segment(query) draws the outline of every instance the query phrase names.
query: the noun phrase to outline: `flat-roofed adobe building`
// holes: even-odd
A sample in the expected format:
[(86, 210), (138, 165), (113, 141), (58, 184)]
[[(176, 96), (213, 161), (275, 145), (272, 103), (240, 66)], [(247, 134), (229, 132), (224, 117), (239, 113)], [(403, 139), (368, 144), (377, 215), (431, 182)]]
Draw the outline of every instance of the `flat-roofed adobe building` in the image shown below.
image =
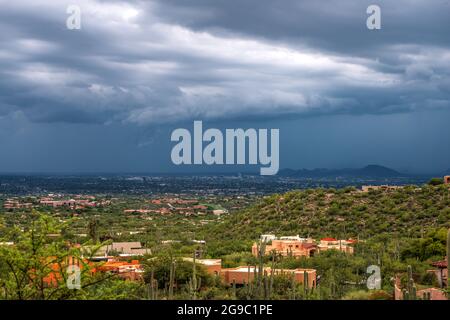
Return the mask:
[(433, 270), (429, 270), (427, 271), (435, 274), (435, 275), (440, 288), (444, 288), (448, 286), (448, 260), (447, 256), (445, 260), (432, 262), (431, 265), (437, 269)]
[[(222, 269), (221, 276), (222, 280), (225, 284), (232, 285), (234, 282), (238, 285), (242, 285), (251, 282), (255, 277), (255, 266), (241, 266), (236, 268), (230, 268)], [(274, 275), (285, 275), (290, 277), (294, 274), (294, 280), (296, 283), (303, 284), (304, 282), (305, 276), (308, 277), (308, 288), (316, 288), (316, 269), (274, 269), (273, 272)], [(265, 267), (264, 271), (267, 275), (271, 274), (271, 267)]]
[(146, 254), (151, 254), (151, 250), (148, 248), (144, 248), (140, 242), (112, 242), (111, 244), (105, 245), (99, 248), (97, 251), (93, 252), (91, 247), (84, 248), (87, 254), (93, 253), (95, 255), (90, 258), (94, 261), (107, 260), (110, 257), (121, 257), (125, 258), (127, 257), (142, 256)]
[[(265, 254), (267, 255), (274, 251), (278, 254), (283, 256), (302, 257), (311, 257), (322, 251), (326, 251), (332, 249), (351, 254), (354, 252), (353, 244), (358, 241), (352, 239), (344, 240), (338, 240), (334, 238), (322, 238), (319, 242), (311, 238), (302, 238), (298, 236), (286, 236), (273, 239), (273, 238), (269, 241), (263, 241), (268, 239), (261, 236), (260, 243), (265, 242)], [(252, 254), (257, 257), (258, 255), (258, 246), (261, 244), (254, 243), (252, 247)]]
[(362, 192), (376, 191), (379, 190), (384, 191), (388, 191), (395, 190), (403, 188), (402, 186), (398, 186), (380, 185), (375, 186), (373, 185), (368, 185), (366, 186), (362, 186), (361, 189)]
[(119, 278), (129, 280), (139, 281), (143, 279), (144, 270), (138, 260), (132, 260), (131, 262), (121, 261), (109, 261), (102, 265), (97, 268), (98, 271), (105, 272), (109, 272), (117, 275)]
[[(256, 271), (254, 266), (242, 266), (235, 268), (221, 268), (222, 259), (196, 259), (196, 264), (203, 266), (210, 275), (219, 276), (224, 284), (231, 285), (234, 283), (241, 285), (253, 281)], [(302, 269), (273, 269), (273, 275), (285, 275), (291, 277), (294, 275), (294, 281), (300, 284), (304, 283), (305, 276), (308, 277), (308, 284), (309, 288), (315, 288), (317, 281), (316, 269)], [(264, 267), (263, 270), (268, 276), (272, 272), (270, 267)], [(182, 260), (193, 262), (193, 259), (187, 257)]]
[(356, 242), (356, 240), (338, 240), (334, 238), (322, 238), (318, 246), (319, 250), (319, 251), (336, 250), (346, 253), (353, 254), (354, 250), (353, 246), (350, 245)]
[(264, 234), (260, 236), (260, 237), (261, 242), (263, 242), (267, 243), (272, 241), (276, 239), (276, 236), (272, 234)]
[[(274, 239), (268, 244), (266, 244), (265, 253), (268, 254), (273, 251), (284, 256), (302, 257), (301, 256), (307, 257), (311, 257), (315, 255), (318, 248), (313, 239), (307, 238), (294, 238), (286, 237), (283, 239)], [(258, 256), (258, 244), (254, 243), (252, 247), (252, 253), (254, 256)]]
[[(222, 260), (220, 259), (196, 259), (196, 263), (201, 265), (205, 268), (208, 273), (214, 276), (219, 276), (221, 272), (222, 268), (221, 267)], [(193, 262), (193, 258), (183, 258), (183, 260)]]

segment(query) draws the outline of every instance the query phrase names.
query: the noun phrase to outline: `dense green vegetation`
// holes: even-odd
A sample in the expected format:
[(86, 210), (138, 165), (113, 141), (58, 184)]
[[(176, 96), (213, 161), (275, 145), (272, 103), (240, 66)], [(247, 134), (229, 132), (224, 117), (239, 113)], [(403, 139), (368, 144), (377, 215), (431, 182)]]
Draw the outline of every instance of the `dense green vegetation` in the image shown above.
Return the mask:
[[(0, 298), (15, 299), (215, 299), (392, 299), (393, 279), (398, 274), (404, 283), (408, 283), (407, 277), (414, 280), (418, 289), (438, 285), (435, 278), (427, 271), (432, 261), (443, 260), (446, 254), (447, 231), (450, 227), (450, 190), (448, 186), (427, 184), (421, 187), (411, 186), (395, 190), (362, 192), (353, 188), (337, 189), (314, 189), (294, 191), (280, 195), (276, 194), (263, 198), (256, 204), (223, 217), (209, 216), (151, 215), (125, 214), (122, 209), (139, 204), (136, 198), (121, 198), (110, 207), (89, 209), (75, 214), (69, 210), (56, 209), (44, 215), (25, 210), (2, 213), (0, 217), (0, 242), (14, 241), (16, 246), (0, 246)], [(152, 256), (141, 257), (145, 269), (144, 282), (133, 282), (90, 274), (84, 275), (83, 290), (69, 290), (42, 287), (42, 279), (51, 272), (49, 265), (41, 263), (52, 256), (52, 262), (62, 261), (65, 257), (82, 255), (78, 250), (68, 246), (68, 241), (87, 245), (108, 240), (121, 241), (140, 241), (152, 250)], [(269, 280), (262, 276), (259, 282), (246, 287), (226, 286), (217, 278), (207, 274), (203, 268), (183, 259), (191, 256), (196, 251), (204, 258), (221, 258), (223, 267), (235, 267), (245, 265), (262, 265), (285, 269), (302, 268), (315, 268), (319, 277), (317, 289), (308, 291), (300, 285), (294, 285), (289, 277), (275, 276)], [(260, 257), (251, 256), (251, 246), (261, 235), (270, 233), (280, 236), (291, 235), (309, 236), (318, 239), (326, 237), (359, 239), (353, 255), (335, 251), (327, 251), (310, 258), (278, 257), (268, 253)], [(366, 290), (367, 268), (371, 264), (381, 268), (382, 290)], [(194, 243), (192, 239), (206, 239), (206, 244)], [(48, 237), (49, 234), (58, 234), (57, 238)], [(169, 239), (176, 242), (162, 243)], [(29, 270), (35, 270), (31, 277)], [(410, 275), (406, 274), (410, 265)], [(64, 285), (64, 277), (59, 281)]]
[(450, 194), (448, 186), (424, 186), (420, 188), (411, 186), (395, 190), (362, 192), (352, 188), (338, 189), (312, 189), (301, 191), (294, 191), (281, 195), (274, 195), (264, 198), (262, 202), (258, 204), (231, 216), (224, 222), (210, 229), (211, 237), (220, 237), (224, 239), (257, 239), (260, 234), (269, 233), (280, 235), (295, 235), (308, 236), (316, 238), (331, 236), (338, 238), (355, 238), (366, 239), (385, 233), (393, 237), (401, 237), (420, 238), (429, 230), (435, 228), (450, 228)]

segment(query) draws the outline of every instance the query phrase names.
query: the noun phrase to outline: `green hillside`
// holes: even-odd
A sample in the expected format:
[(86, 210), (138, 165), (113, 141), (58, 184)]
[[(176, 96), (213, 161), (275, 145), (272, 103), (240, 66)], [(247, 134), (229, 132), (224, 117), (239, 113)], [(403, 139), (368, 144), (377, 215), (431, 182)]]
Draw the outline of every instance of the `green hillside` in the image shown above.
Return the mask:
[(212, 239), (257, 239), (260, 234), (271, 233), (278, 235), (291, 235), (310, 236), (316, 238), (328, 236), (343, 238), (368, 238), (385, 233), (404, 237), (419, 238), (430, 229), (450, 227), (450, 189), (446, 186), (426, 186), (419, 187), (409, 186), (395, 190), (362, 192), (352, 188), (338, 190), (330, 189), (312, 189), (300, 191), (294, 191), (281, 195), (274, 195), (263, 199), (260, 203), (238, 213), (231, 215), (220, 224), (209, 230), (209, 234)]

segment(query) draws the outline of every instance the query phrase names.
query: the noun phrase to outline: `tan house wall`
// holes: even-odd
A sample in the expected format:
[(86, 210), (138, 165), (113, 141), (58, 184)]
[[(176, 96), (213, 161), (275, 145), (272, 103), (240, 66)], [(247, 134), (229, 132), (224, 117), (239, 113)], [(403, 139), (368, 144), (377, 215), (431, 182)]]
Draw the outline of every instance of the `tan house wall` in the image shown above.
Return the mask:
[(222, 269), (220, 264), (218, 265), (207, 265), (203, 264), (203, 266), (209, 274), (216, 276), (219, 276), (221, 272)]
[[(222, 269), (221, 276), (223, 282), (230, 285), (234, 282), (241, 285), (250, 282), (254, 280), (255, 274), (253, 267), (248, 268), (248, 266), (243, 266), (235, 268)], [(304, 283), (304, 272), (306, 271), (308, 278), (308, 287), (311, 288), (316, 287), (316, 269), (301, 269), (289, 270), (275, 269), (274, 272), (275, 275), (285, 274), (289, 275), (294, 273), (294, 279), (297, 283), (302, 284)], [(271, 272), (271, 268), (264, 268), (269, 276)]]
[[(310, 243), (306, 243), (301, 241), (293, 240), (272, 240), (272, 242), (270, 245), (266, 245), (265, 252), (268, 253), (274, 250), (278, 253), (284, 256), (288, 256), (290, 254), (295, 257), (299, 257), (303, 256), (308, 257), (314, 254), (317, 250), (317, 246), (311, 246), (305, 247), (304, 244), (312, 244)], [(258, 256), (258, 244), (254, 243), (252, 247), (252, 253), (254, 256)]]
[(441, 290), (436, 288), (428, 288), (426, 289), (425, 289), (417, 291), (417, 296), (419, 299), (423, 299), (424, 294), (427, 292), (431, 293), (430, 294), (430, 300), (448, 300), (445, 293)]
[[(445, 292), (440, 289), (436, 288), (426, 288), (428, 289), (418, 290), (416, 294), (416, 295), (418, 299), (424, 299), (424, 294), (429, 292), (430, 294), (430, 300), (448, 300), (447, 296), (446, 296)], [(394, 300), (403, 300), (403, 293), (401, 289), (400, 288), (400, 278), (396, 277), (394, 288)]]

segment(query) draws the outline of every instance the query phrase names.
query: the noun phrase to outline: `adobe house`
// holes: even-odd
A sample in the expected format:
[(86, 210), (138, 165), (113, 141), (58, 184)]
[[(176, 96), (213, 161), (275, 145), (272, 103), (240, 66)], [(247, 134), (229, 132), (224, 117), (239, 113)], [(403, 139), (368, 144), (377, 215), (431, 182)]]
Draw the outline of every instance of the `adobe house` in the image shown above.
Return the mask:
[(264, 234), (260, 236), (261, 243), (262, 242), (268, 243), (274, 240), (276, 240), (276, 236), (272, 234)]
[(108, 272), (116, 274), (119, 278), (127, 280), (139, 281), (143, 279), (143, 275), (144, 271), (139, 261), (137, 260), (132, 260), (131, 262), (117, 261), (109, 261), (97, 268), (96, 270), (103, 272)]
[[(81, 261), (78, 257), (70, 256), (64, 257), (63, 261), (59, 261), (56, 257), (49, 256), (51, 257), (46, 258), (47, 266), (52, 270), (48, 272), (42, 279), (44, 286), (49, 287), (57, 287), (62, 283), (60, 282), (65, 282), (64, 274), (68, 271), (66, 271), (69, 266), (74, 266), (83, 269), (85, 265), (91, 266), (93, 265), (86, 260)], [(35, 277), (33, 276), (34, 270), (30, 270), (31, 277)], [(90, 272), (95, 273), (95, 268), (91, 269), (90, 268)]]
[[(217, 276), (219, 276), (221, 272), (222, 268), (221, 267), (222, 260), (220, 259), (196, 259), (196, 263), (202, 265), (210, 275)], [(184, 262), (185, 261), (193, 262), (193, 258), (183, 258)]]
[[(265, 252), (268, 253), (272, 251), (275, 251), (280, 254), (284, 256), (288, 256), (290, 255), (294, 257), (299, 257), (303, 256), (306, 257), (310, 257), (314, 256), (317, 251), (317, 245), (311, 242), (300, 241), (296, 240), (272, 240), (271, 244), (266, 245)], [(254, 243), (252, 247), (252, 253), (254, 256), (258, 256), (258, 244)]]
[(441, 260), (443, 261), (438, 261), (430, 263), (432, 264), (430, 265), (434, 267), (437, 269), (432, 270), (428, 271), (434, 273), (438, 281), (440, 288), (444, 288), (447, 287), (448, 281), (448, 265), (447, 260)]
[[(225, 284), (232, 285), (234, 281), (238, 286), (253, 281), (256, 271), (254, 266), (242, 266), (235, 268), (222, 268), (221, 265), (222, 259), (196, 259), (196, 263), (202, 265), (210, 275), (216, 276), (220, 276), (222, 280)], [(308, 278), (308, 284), (309, 288), (316, 288), (316, 269), (298, 269), (274, 269), (274, 275), (279, 275), (283, 274), (290, 275), (294, 274), (294, 281), (300, 284), (304, 283), (305, 271)], [(271, 267), (265, 267), (264, 270), (269, 276), (271, 272)], [(193, 262), (193, 258), (183, 258), (183, 260)]]
[[(425, 299), (425, 294), (429, 294), (430, 301), (431, 300), (448, 300), (446, 295), (444, 291), (442, 289), (434, 288), (426, 288), (421, 290), (417, 290), (416, 296), (420, 299)], [(402, 288), (400, 278), (397, 274), (394, 280), (394, 300), (404, 300)]]
[[(238, 285), (242, 285), (251, 282), (255, 277), (256, 271), (254, 266), (241, 266), (236, 268), (230, 268), (222, 269), (221, 276), (223, 282), (229, 285), (235, 283)], [(305, 272), (308, 278), (308, 288), (315, 288), (317, 280), (316, 277), (316, 269), (298, 269), (274, 269), (273, 271), (274, 275), (285, 275), (289, 276), (294, 275), (294, 280), (296, 283), (303, 284), (305, 275)], [(271, 273), (271, 267), (265, 267), (264, 270), (269, 276)]]
[(321, 239), (319, 246), (318, 244), (319, 251), (325, 251), (333, 249), (333, 250), (337, 250), (341, 251), (345, 253), (353, 254), (354, 250), (354, 248), (349, 244), (352, 244), (356, 242), (355, 240), (338, 240), (334, 238), (325, 238)]
[(362, 192), (366, 192), (378, 190), (386, 191), (395, 190), (402, 188), (401, 186), (397, 186), (381, 185), (377, 186), (373, 185), (369, 185), (365, 186), (362, 186), (361, 189)]
[(444, 184), (450, 184), (450, 176), (444, 176)]
[[(93, 261), (100, 261), (102, 260), (107, 261), (109, 257), (113, 256), (127, 258), (125, 257), (141, 256), (147, 254), (151, 254), (151, 250), (147, 248), (144, 248), (140, 242), (112, 242), (111, 244), (105, 245), (101, 247), (95, 252), (95, 256), (90, 259)], [(92, 249), (91, 247), (85, 247), (84, 250), (89, 254)]]
[[(297, 236), (293, 237), (281, 237), (278, 239), (271, 239), (271, 244), (266, 244), (265, 251), (268, 255), (272, 250), (283, 256), (302, 257), (312, 257), (316, 254), (322, 251), (332, 250), (338, 250), (353, 255), (354, 249), (352, 245), (358, 241), (352, 239), (344, 240), (338, 240), (334, 238), (322, 238), (317, 246), (314, 239), (310, 238), (301, 238)], [(258, 243), (254, 243), (252, 247), (252, 253), (256, 258), (258, 255)], [(263, 241), (267, 243), (269, 241)]]

